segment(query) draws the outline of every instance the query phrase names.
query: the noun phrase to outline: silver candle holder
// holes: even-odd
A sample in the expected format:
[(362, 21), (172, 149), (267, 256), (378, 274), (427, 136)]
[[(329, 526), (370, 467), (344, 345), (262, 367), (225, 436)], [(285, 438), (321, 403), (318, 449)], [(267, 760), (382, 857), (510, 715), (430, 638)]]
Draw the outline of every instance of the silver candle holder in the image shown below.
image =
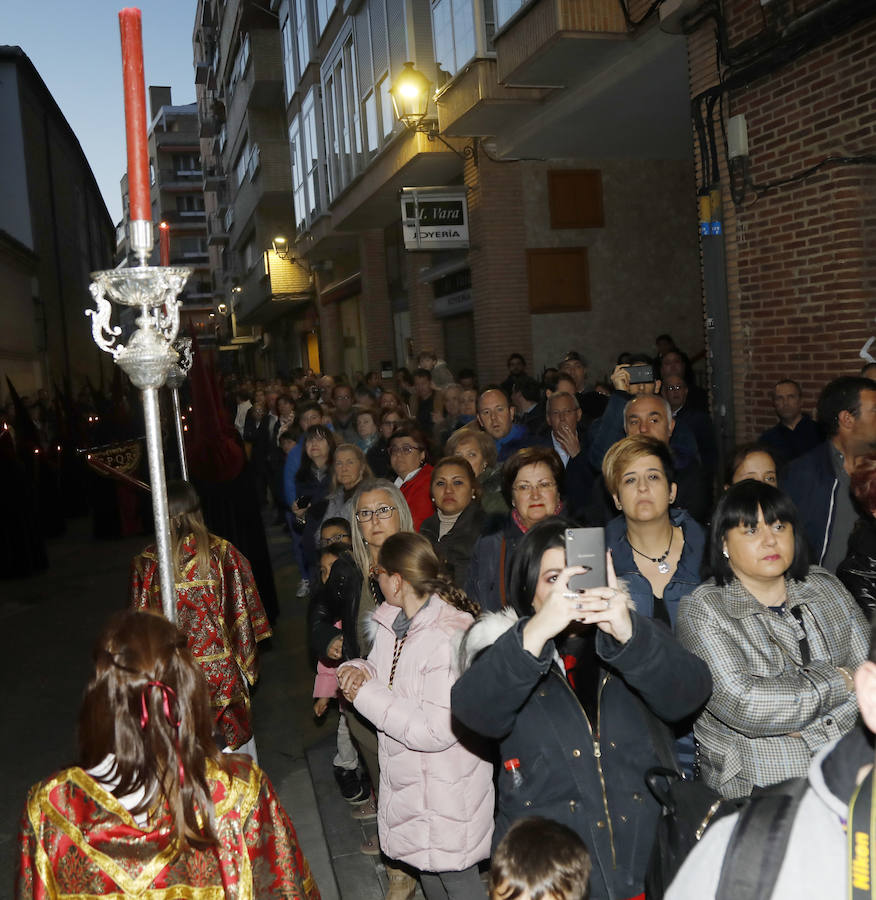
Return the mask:
[[(186, 267), (155, 267), (141, 266), (93, 272), (90, 291), (98, 308), (84, 311), (92, 319), (92, 335), (97, 346), (110, 354), (142, 394), (162, 604), (165, 617), (176, 623), (176, 593), (170, 546), (170, 534), (158, 398), (158, 389), (164, 384), (171, 369), (179, 360), (179, 355), (172, 345), (178, 333), (181, 302), (178, 297), (193, 270)], [(112, 305), (111, 301), (123, 306), (140, 307), (142, 313), (136, 320), (136, 328), (125, 346), (118, 342), (122, 329), (111, 324)]]
[(181, 476), (187, 482), (189, 478), (179, 395), (179, 390), (186, 378), (193, 364), (193, 342), (191, 337), (182, 337), (173, 342), (173, 347), (178, 353), (178, 360), (171, 364), (166, 380), (166, 385), (170, 388), (174, 415), (175, 430), (178, 448)]

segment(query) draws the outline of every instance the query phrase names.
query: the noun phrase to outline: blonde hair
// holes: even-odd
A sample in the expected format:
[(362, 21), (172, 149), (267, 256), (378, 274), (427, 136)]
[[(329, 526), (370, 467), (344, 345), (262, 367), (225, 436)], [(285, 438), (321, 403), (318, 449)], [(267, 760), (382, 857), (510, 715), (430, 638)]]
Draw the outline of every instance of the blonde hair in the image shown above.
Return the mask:
[(459, 446), (466, 441), (472, 441), (477, 444), (488, 468), (495, 466), (497, 461), (497, 452), (495, 442), (491, 437), (484, 432), (477, 429), (464, 426), (452, 434), (445, 443), (444, 451), (446, 456), (459, 456)]
[(667, 480), (671, 485), (676, 479), (674, 467), (669, 449), (665, 443), (651, 436), (639, 434), (621, 439), (611, 446), (603, 458), (602, 471), (606, 487), (611, 494), (617, 494), (623, 474), (631, 463), (646, 456), (658, 457)]
[[(386, 494), (389, 499), (389, 504), (396, 507), (399, 517), (399, 531), (414, 532), (413, 519), (408, 504), (401, 492), (392, 482), (386, 479), (370, 479), (360, 483), (353, 498), (353, 507), (354, 519), (362, 495), (367, 492), (380, 491)], [(367, 580), (372, 563), (370, 554), (357, 520), (351, 529), (353, 559)]]

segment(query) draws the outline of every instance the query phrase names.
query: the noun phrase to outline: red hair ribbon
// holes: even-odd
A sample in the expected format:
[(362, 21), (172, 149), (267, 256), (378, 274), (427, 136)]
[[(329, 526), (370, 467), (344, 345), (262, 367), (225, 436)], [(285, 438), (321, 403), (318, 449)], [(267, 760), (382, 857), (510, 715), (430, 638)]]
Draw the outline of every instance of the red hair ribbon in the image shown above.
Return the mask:
[(173, 728), (175, 732), (174, 744), (177, 754), (180, 787), (184, 782), (184, 775), (178, 731), (181, 723), (179, 719), (173, 719), (170, 703), (170, 696), (176, 697), (175, 691), (170, 687), (162, 682), (155, 680), (146, 683), (141, 693), (141, 716), (140, 721), (141, 729), (145, 729), (149, 721), (149, 714), (147, 704), (147, 692), (152, 688), (156, 687), (161, 690), (163, 701), (163, 712), (168, 722)]

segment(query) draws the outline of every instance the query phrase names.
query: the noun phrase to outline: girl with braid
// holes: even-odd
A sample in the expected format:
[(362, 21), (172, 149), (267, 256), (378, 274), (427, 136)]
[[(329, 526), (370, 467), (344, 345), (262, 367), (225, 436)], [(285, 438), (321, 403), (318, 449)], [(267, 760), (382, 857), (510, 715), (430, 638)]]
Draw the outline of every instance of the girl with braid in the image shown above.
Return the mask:
[(367, 660), (355, 659), (341, 666), (338, 677), (343, 694), (378, 730), (381, 785), (378, 797), (378, 825), (380, 844), (386, 855), (418, 869), (426, 900), (485, 898), (477, 863), (489, 855), (494, 801), (491, 764), (471, 750), (450, 713), (450, 690), (456, 678), (455, 657), (459, 641), (478, 613), (478, 607), (450, 582), (428, 540), (419, 534), (402, 532), (388, 537), (379, 550), (376, 570), (384, 601), (370, 619), (376, 635)]

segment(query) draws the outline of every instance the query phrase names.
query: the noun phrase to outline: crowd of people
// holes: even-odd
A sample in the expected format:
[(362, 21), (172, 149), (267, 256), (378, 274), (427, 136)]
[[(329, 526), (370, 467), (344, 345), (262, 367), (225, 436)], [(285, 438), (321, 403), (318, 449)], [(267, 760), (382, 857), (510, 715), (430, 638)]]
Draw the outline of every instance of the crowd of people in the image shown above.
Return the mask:
[[(429, 351), (390, 381), (371, 371), (348, 378), (298, 371), (287, 381), (229, 383), (226, 404), (259, 501), (288, 536), (300, 574), (297, 597), (305, 599), (316, 716), (339, 706), (334, 776), (354, 819), (377, 821), (377, 836), (360, 849), (386, 863), (390, 900), (410, 900), (419, 882), (427, 900), (485, 898), (642, 899), (661, 807), (645, 776), (666, 763), (664, 743), (679, 770), (720, 799), (740, 802), (789, 779), (810, 778), (802, 803), (815, 819), (796, 818), (787, 850), (789, 860), (820, 847), (822, 896), (845, 896), (853, 865), (841, 839), (876, 726), (876, 656), (869, 625), (876, 590), (876, 365), (826, 383), (810, 418), (800, 385), (788, 378), (773, 387), (776, 425), (730, 454), (719, 451), (704, 391), (687, 356), (662, 334), (654, 356), (623, 353), (606, 382), (590, 382), (585, 359), (574, 350), (536, 380), (514, 352), (502, 384), (478, 385), (473, 371), (456, 372)], [(256, 644), (272, 632), (248, 563), (238, 549), (207, 528), (191, 484), (169, 485), (179, 618), (185, 638), (139, 611), (113, 621), (102, 639), (82, 714), (82, 766), (35, 787), (28, 801), (18, 895), (32, 897), (61, 850), (56, 816), (77, 814), (64, 792), (87, 782), (92, 805), (159, 835), (163, 866), (150, 871), (162, 889), (224, 844), (228, 799), (249, 783), (246, 848), (234, 847), (236, 879), (247, 855), (259, 896), (318, 897), (291, 825), (257, 764), (248, 695), (258, 672)], [(721, 859), (733, 848), (734, 816), (714, 822), (668, 889), (673, 898), (720, 896)], [(578, 579), (602, 568), (567, 561), (566, 544), (580, 527), (598, 530), (605, 549), (604, 578), (581, 588)], [(131, 602), (134, 610), (160, 609), (154, 547), (132, 564)], [(781, 868), (774, 897), (806, 896), (798, 878)], [(93, 717), (99, 700), (126, 726), (100, 731)]]

